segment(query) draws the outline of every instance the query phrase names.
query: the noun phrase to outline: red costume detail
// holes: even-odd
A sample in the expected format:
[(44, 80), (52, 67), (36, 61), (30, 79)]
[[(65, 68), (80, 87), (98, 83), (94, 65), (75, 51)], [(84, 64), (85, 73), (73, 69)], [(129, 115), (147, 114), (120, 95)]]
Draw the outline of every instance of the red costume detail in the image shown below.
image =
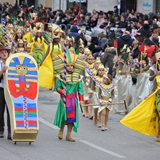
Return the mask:
[(78, 97), (79, 95), (79, 101), (84, 101), (84, 95), (79, 94)]
[[(11, 95), (16, 98), (20, 96), (24, 96), (28, 98), (33, 100), (34, 99), (36, 98), (37, 92), (37, 87), (38, 87), (36, 82), (30, 82), (29, 87), (30, 88), (25, 87), (27, 86), (26, 83), (26, 77), (23, 78), (25, 79), (23, 83), (21, 80), (21, 78), (22, 77), (18, 76), (19, 82), (19, 88), (17, 87), (14, 81), (15, 80), (8, 80), (8, 84)], [(21, 90), (18, 92), (16, 92), (16, 88), (17, 89)], [(25, 88), (29, 89), (27, 90), (29, 91), (25, 91)]]

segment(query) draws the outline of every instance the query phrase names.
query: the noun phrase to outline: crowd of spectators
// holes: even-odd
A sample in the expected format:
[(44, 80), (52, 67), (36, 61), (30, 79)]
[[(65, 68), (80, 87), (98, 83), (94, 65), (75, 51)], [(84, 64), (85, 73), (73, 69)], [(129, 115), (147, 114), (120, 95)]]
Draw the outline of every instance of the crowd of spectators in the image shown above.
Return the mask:
[[(126, 43), (130, 46), (132, 51), (131, 55), (135, 58), (139, 55), (139, 51), (138, 47), (140, 43), (145, 43), (148, 47), (148, 51), (151, 56), (155, 46), (159, 47), (160, 37), (160, 12), (156, 13), (157, 14), (151, 13), (145, 14), (137, 12), (133, 9), (120, 14), (119, 13), (116, 5), (113, 10), (107, 11), (98, 11), (95, 9), (92, 10), (92, 13), (87, 11), (88, 10), (82, 7), (79, 11), (79, 8), (77, 7), (67, 9), (64, 11), (59, 9), (59, 10), (52, 11), (52, 9), (39, 4), (37, 8), (34, 6), (29, 6), (25, 4), (23, 5), (18, 5), (17, 3), (13, 6), (6, 2), (7, 3), (0, 4), (0, 17), (16, 17), (23, 20), (24, 25), (26, 20), (30, 18), (30, 14), (34, 12), (38, 12), (38, 20), (36, 21), (42, 22), (47, 24), (50, 23), (60, 25), (61, 27), (68, 35), (76, 37), (78, 36), (84, 40), (85, 44), (92, 52), (95, 57), (100, 56), (102, 57), (102, 61), (105, 66), (110, 59), (110, 58), (114, 59), (113, 58), (116, 53), (115, 52), (113, 42), (116, 38), (118, 45), (118, 54), (120, 54), (120, 50)], [(133, 30), (137, 32), (133, 36)], [(97, 35), (94, 34), (96, 27)], [(14, 21), (14, 18), (11, 18), (10, 21)], [(112, 57), (107, 58), (109, 54)], [(114, 64), (110, 64), (112, 65), (108, 67), (110, 67)]]

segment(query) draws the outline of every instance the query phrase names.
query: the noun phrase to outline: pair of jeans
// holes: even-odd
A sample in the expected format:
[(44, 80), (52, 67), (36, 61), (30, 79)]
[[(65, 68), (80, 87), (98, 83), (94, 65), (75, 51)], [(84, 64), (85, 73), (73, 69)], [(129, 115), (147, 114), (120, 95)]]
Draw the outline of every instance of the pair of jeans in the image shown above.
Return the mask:
[(7, 119), (8, 133), (11, 133), (10, 124), (10, 118), (8, 110), (5, 99), (4, 94), (4, 89), (2, 88), (0, 88), (0, 131), (2, 131), (3, 133), (5, 124), (4, 122), (4, 118), (5, 108), (6, 106), (7, 112)]

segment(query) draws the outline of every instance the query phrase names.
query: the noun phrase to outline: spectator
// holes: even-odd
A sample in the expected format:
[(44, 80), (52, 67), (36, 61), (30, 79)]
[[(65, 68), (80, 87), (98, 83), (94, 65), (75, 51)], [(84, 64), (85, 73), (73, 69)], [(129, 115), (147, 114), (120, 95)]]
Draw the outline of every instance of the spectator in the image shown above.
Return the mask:
[(90, 22), (91, 28), (93, 28), (97, 26), (97, 16), (95, 14), (91, 19), (91, 24)]
[(78, 33), (78, 29), (74, 24), (71, 28), (70, 32), (66, 35), (68, 36), (71, 37), (74, 37), (75, 41), (75, 48), (77, 51), (78, 48), (79, 43), (78, 45), (78, 43), (80, 38), (82, 38), (80, 34)]
[(118, 7), (116, 6), (114, 6), (114, 11), (115, 15), (118, 15)]
[(124, 16), (121, 16), (121, 20), (119, 24), (119, 28), (127, 28), (127, 22), (125, 20)]
[(114, 65), (113, 60), (116, 54), (116, 50), (113, 45), (113, 41), (109, 40), (111, 41), (108, 41), (107, 48), (105, 50), (104, 54), (102, 58), (102, 62), (106, 69), (108, 66), (109, 70), (108, 74), (112, 75), (112, 71), (113, 65)]
[(140, 55), (139, 46), (139, 42), (136, 40), (134, 40), (132, 44), (133, 49), (132, 50), (131, 55), (133, 59), (138, 58), (139, 53)]
[(127, 31), (125, 32), (124, 32), (122, 36), (119, 38), (117, 40), (118, 46), (118, 50), (117, 48), (118, 52), (118, 55), (120, 55), (120, 49), (122, 49), (126, 43), (127, 44), (130, 46), (131, 46), (133, 41), (128, 31)]
[(93, 53), (96, 53), (94, 55), (96, 59), (97, 55), (98, 57), (101, 50), (102, 52), (104, 50), (106, 45), (107, 45), (108, 40), (106, 36), (101, 29), (98, 31), (98, 35), (99, 39), (98, 45), (95, 45), (94, 48)]

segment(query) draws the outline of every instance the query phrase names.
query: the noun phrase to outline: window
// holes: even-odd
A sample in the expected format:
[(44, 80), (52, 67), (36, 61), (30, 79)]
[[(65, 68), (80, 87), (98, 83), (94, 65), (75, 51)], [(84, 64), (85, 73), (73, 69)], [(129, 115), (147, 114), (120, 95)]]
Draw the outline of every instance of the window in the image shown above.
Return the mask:
[(77, 10), (79, 8), (87, 8), (87, 0), (67, 0), (67, 9), (72, 8), (75, 10)]

